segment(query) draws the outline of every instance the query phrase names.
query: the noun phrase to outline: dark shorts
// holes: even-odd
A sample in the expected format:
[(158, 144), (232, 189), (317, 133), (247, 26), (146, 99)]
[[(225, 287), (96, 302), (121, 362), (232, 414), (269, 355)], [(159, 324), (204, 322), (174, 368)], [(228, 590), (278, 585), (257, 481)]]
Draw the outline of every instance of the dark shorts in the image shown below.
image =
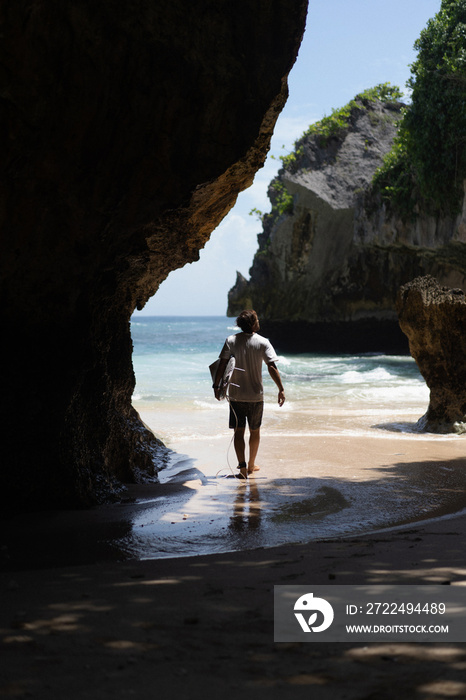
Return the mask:
[(256, 430), (261, 426), (263, 413), (263, 401), (255, 402), (244, 402), (230, 401), (229, 427), (233, 429), (246, 427), (246, 420), (247, 420), (250, 430)]

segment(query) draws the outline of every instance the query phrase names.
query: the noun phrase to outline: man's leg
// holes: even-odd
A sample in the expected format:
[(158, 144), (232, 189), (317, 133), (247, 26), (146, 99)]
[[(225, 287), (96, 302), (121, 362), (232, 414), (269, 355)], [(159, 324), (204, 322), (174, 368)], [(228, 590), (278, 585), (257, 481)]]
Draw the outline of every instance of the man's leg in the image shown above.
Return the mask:
[(249, 443), (249, 450), (248, 473), (249, 475), (260, 468), (255, 466), (255, 461), (259, 446), (260, 440), (260, 429), (262, 421), (263, 411), (263, 402), (255, 402), (250, 405), (249, 409), (248, 418), (250, 434)]
[(230, 401), (230, 406), (229, 427), (234, 430), (234, 437), (233, 442), (240, 469), (238, 477), (247, 479), (247, 472), (245, 456), (245, 434), (246, 418), (244, 406), (241, 402)]
[[(236, 428), (234, 434), (234, 447), (239, 465), (242, 464), (246, 464), (245, 455), (245, 441), (244, 437), (245, 433), (245, 428)], [(243, 466), (240, 470), (241, 475), (245, 478), (247, 478), (247, 468)]]
[(254, 473), (255, 469), (255, 461), (257, 454), (260, 442), (260, 427), (255, 430), (250, 430), (249, 447), (249, 451), (248, 474)]

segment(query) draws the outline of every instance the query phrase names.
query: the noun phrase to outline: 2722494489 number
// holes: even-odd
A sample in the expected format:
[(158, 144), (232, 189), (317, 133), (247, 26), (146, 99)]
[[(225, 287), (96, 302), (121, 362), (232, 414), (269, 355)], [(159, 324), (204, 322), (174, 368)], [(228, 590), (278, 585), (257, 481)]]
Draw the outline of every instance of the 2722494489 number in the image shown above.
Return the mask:
[(368, 615), (375, 614), (384, 614), (389, 615), (406, 614), (410, 615), (415, 614), (444, 614), (446, 611), (446, 607), (445, 603), (429, 602), (431, 603), (395, 602), (367, 602), (365, 605), (365, 610), (360, 610)]

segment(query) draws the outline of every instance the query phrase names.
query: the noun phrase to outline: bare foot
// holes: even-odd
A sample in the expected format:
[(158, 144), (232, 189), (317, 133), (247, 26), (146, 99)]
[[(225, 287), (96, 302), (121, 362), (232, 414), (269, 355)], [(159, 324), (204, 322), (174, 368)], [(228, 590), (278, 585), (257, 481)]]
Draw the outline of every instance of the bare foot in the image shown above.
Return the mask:
[(248, 474), (252, 474), (252, 473), (260, 470), (260, 467), (259, 467), (255, 465), (251, 466), (248, 467)]

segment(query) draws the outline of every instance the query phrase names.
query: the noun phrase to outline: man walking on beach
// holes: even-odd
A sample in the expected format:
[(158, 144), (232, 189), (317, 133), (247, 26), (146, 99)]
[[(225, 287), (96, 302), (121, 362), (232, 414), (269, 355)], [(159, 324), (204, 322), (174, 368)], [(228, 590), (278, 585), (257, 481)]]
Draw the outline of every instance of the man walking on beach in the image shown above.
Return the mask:
[[(213, 387), (216, 399), (220, 400), (220, 383), (230, 357), (234, 356), (236, 365), (241, 371), (235, 372), (233, 382), (229, 387), (230, 410), (229, 427), (234, 429), (234, 446), (238, 462), (239, 478), (245, 479), (260, 468), (254, 465), (260, 442), (260, 428), (262, 420), (263, 406), (262, 362), (266, 363), (270, 375), (278, 388), (278, 403), (281, 407), (285, 401), (285, 394), (280, 375), (275, 363), (278, 358), (269, 340), (258, 334), (260, 327), (256, 312), (252, 310), (243, 310), (235, 321), (242, 332), (228, 337), (220, 354), (220, 363), (214, 381)], [(250, 433), (249, 444), (249, 459), (246, 464), (245, 428), (247, 420)]]

